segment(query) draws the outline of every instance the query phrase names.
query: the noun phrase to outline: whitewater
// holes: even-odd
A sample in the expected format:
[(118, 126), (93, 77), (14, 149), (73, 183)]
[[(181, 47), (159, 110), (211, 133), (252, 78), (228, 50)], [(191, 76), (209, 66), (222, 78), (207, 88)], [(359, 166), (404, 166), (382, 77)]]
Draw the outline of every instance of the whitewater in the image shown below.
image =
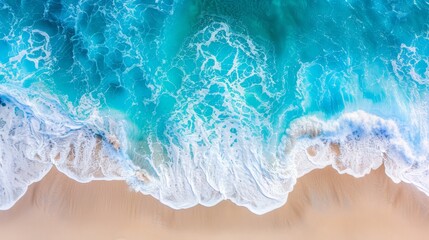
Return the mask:
[(284, 205), (298, 178), (313, 170), (331, 166), (339, 172), (361, 177), (383, 165), (386, 173), (395, 182), (407, 182), (429, 195), (429, 5), (426, 0), (405, 1), (271, 0), (230, 1), (226, 0), (79, 0), (42, 0), (30, 1), (0, 0), (0, 210), (9, 209), (24, 195), (29, 185), (40, 180), (54, 167), (76, 181), (111, 180), (127, 181), (131, 189), (153, 197), (175, 209), (189, 208), (198, 204), (212, 206), (224, 200), (229, 200), (258, 214), (266, 213)]

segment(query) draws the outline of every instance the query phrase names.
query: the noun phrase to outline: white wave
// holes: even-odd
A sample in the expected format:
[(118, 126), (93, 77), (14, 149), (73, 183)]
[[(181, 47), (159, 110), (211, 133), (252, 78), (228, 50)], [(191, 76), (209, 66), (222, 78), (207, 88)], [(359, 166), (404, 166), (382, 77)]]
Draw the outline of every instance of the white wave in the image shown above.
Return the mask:
[(88, 182), (94, 180), (120, 180), (126, 177), (130, 170), (123, 149), (127, 147), (121, 143), (127, 144), (120, 132), (120, 126), (115, 130), (113, 124), (106, 123), (106, 128), (112, 131), (102, 131), (93, 125), (80, 122), (75, 122), (59, 111), (54, 102), (45, 101), (40, 98), (30, 100), (21, 91), (14, 95), (10, 89), (6, 92), (5, 86), (0, 86), (0, 94), (3, 105), (0, 110), (0, 210), (8, 209), (23, 195), (30, 184), (38, 181), (46, 175), (53, 166), (70, 177), (80, 182)]
[(289, 141), (289, 157), (293, 158), (297, 165), (298, 177), (303, 175), (314, 169), (321, 168), (331, 165), (340, 173), (346, 173), (357, 177), (361, 177), (383, 164), (387, 175), (395, 182), (403, 181), (415, 185), (429, 196), (429, 175), (428, 150), (415, 151), (414, 143), (406, 141), (396, 122), (392, 120), (388, 120), (360, 111), (344, 114), (336, 120), (324, 122), (315, 118), (302, 118), (294, 122), (288, 132), (291, 137)]
[[(314, 169), (322, 168), (331, 165), (339, 172), (361, 177), (384, 164), (388, 176), (395, 182), (403, 181), (415, 185), (429, 196), (429, 167), (426, 151), (414, 151), (414, 145), (402, 136), (402, 131), (394, 120), (389, 120), (361, 111), (346, 113), (334, 120), (323, 121), (315, 117), (302, 117), (293, 122), (279, 146), (267, 147), (263, 140), (251, 133), (250, 129), (231, 122), (226, 125), (216, 125), (215, 129), (206, 127), (202, 121), (196, 121), (195, 131), (181, 135), (180, 145), (162, 146), (154, 141), (150, 143), (158, 178), (133, 165), (125, 154), (126, 146), (120, 146), (119, 140), (113, 137), (97, 133), (87, 125), (64, 118), (60, 119), (54, 106), (47, 107), (53, 111), (49, 114), (41, 115), (41, 105), (24, 104), (30, 99), (21, 98), (21, 103), (10, 95), (2, 94), (1, 127), (0, 209), (8, 209), (23, 195), (30, 184), (40, 180), (54, 166), (70, 177), (81, 182), (87, 182), (93, 180), (127, 180), (135, 190), (152, 195), (168, 206), (178, 209), (191, 207), (197, 204), (212, 206), (225, 199), (229, 199), (238, 205), (245, 206), (254, 213), (262, 214), (284, 205), (297, 179)], [(167, 155), (163, 155), (162, 147), (167, 147)], [(168, 163), (163, 162), (164, 158), (172, 160)]]
[[(197, 204), (212, 206), (222, 200), (229, 199), (235, 203), (246, 207), (257, 213), (263, 213), (283, 205), (286, 200), (287, 193), (291, 191), (294, 183), (295, 176), (292, 166), (278, 159), (275, 152), (267, 152), (261, 139), (254, 137), (248, 129), (235, 125), (219, 126), (215, 129), (206, 128), (201, 121), (197, 121), (195, 131), (184, 133), (179, 140), (180, 145), (172, 145), (168, 147), (168, 156), (164, 157), (172, 159), (171, 164), (159, 166), (157, 174), (159, 178), (153, 178), (151, 182), (140, 181), (137, 177), (130, 181), (132, 186), (138, 190), (152, 195), (168, 206), (178, 209), (191, 207)], [(237, 128), (238, 135), (231, 132), (231, 128)]]
[[(172, 163), (158, 168), (159, 178), (143, 181), (136, 176), (129, 181), (136, 190), (152, 195), (168, 206), (177, 209), (192, 207), (197, 204), (211, 206), (226, 198), (239, 205), (244, 206), (256, 214), (262, 214), (282, 206), (285, 202), (297, 179), (315, 169), (331, 166), (341, 173), (346, 173), (356, 177), (361, 177), (384, 164), (386, 173), (394, 182), (402, 181), (416, 185), (419, 189), (429, 195), (429, 184), (427, 154), (416, 155), (411, 144), (405, 141), (395, 121), (381, 118), (361, 111), (342, 114), (337, 120), (323, 121), (315, 117), (303, 117), (293, 122), (277, 152), (267, 152), (261, 139), (256, 138), (245, 128), (238, 128), (239, 136), (231, 136), (230, 126), (216, 128), (216, 137), (199, 122), (195, 132), (182, 134), (181, 145), (168, 147), (168, 158), (173, 159)], [(235, 144), (231, 144), (231, 138), (235, 139)]]

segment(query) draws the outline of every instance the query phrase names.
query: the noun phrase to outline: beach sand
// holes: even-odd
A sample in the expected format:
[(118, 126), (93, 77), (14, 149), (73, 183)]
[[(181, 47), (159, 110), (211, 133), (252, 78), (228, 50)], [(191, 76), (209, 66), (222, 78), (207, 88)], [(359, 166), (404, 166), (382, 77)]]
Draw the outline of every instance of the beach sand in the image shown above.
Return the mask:
[(161, 204), (154, 198), (133, 192), (123, 181), (96, 181), (84, 184), (73, 181), (54, 169), (41, 181), (32, 185), (22, 199), (10, 210), (0, 212), (0, 231), (1, 239), (46, 240), (54, 239), (107, 240), (150, 239), (324, 239), (429, 239), (429, 197), (407, 183), (395, 184), (385, 175), (383, 167), (362, 178), (357, 178), (347, 175), (341, 175), (331, 168), (326, 168), (321, 170), (315, 170), (299, 179), (285, 206), (264, 215), (256, 215), (244, 208), (227, 201), (210, 208), (199, 206), (184, 210), (174, 210)]

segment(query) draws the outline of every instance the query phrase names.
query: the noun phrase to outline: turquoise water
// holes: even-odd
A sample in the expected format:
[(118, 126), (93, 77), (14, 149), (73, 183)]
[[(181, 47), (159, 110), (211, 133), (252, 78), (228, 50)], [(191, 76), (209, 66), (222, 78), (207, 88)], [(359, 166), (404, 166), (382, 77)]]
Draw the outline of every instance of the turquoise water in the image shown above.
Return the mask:
[(85, 182), (97, 179), (126, 180), (135, 190), (152, 195), (171, 207), (185, 208), (200, 204), (211, 206), (226, 198), (259, 214), (272, 210), (283, 205), (297, 178), (314, 169), (331, 165), (339, 171), (360, 177), (384, 163), (387, 175), (395, 182), (409, 182), (429, 195), (429, 3), (425, 0), (406, 1), (266, 0), (233, 1), (227, 0), (176, 0), (76, 1), (72, 0), (28, 1), (0, 0), (0, 180), (0, 209), (7, 209), (24, 194), (29, 184), (42, 178), (53, 166), (78, 181)]

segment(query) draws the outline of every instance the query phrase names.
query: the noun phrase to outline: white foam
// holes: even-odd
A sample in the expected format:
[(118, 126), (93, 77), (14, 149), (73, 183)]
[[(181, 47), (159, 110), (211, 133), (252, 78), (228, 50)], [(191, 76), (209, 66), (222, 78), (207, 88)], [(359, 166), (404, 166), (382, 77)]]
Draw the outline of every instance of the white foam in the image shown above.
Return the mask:
[[(397, 125), (393, 120), (388, 120), (360, 111), (342, 114), (337, 120), (323, 121), (314, 117), (304, 117), (296, 120), (291, 126), (278, 151), (267, 151), (262, 140), (252, 136), (249, 130), (234, 124), (224, 127), (218, 126), (215, 130), (206, 128), (202, 121), (197, 121), (196, 131), (184, 133), (178, 141), (182, 144), (169, 146), (167, 159), (172, 159), (171, 164), (159, 167), (157, 172), (160, 177), (153, 182), (144, 184), (135, 178), (130, 182), (137, 190), (153, 195), (166, 205), (176, 209), (187, 208), (199, 204), (211, 206), (225, 199), (229, 199), (238, 205), (245, 206), (254, 213), (263, 214), (283, 205), (298, 178), (315, 169), (332, 166), (340, 173), (346, 173), (356, 177), (361, 177), (384, 164), (388, 176), (395, 182), (403, 181), (414, 184), (428, 194), (428, 165), (425, 156), (415, 156), (409, 143), (404, 141)], [(238, 136), (231, 134), (230, 128), (238, 129)]]
[[(429, 41), (429, 37), (425, 36), (417, 36), (410, 45), (401, 44), (399, 52), (396, 59), (391, 60), (391, 63), (395, 76), (402, 81), (406, 81), (406, 79), (410, 79), (420, 84), (425, 85), (429, 84), (429, 59), (425, 52), (425, 50)], [(417, 70), (417, 65), (420, 63), (424, 63), (426, 67), (423, 73)]]
[[(154, 178), (151, 183), (143, 183), (136, 178), (131, 181), (132, 186), (138, 190), (152, 195), (168, 206), (178, 209), (191, 207), (197, 204), (202, 204), (206, 206), (211, 206), (225, 199), (229, 199), (235, 203), (246, 207), (257, 213), (263, 213), (283, 205), (286, 200), (287, 193), (291, 191), (295, 180), (295, 175), (292, 166), (280, 161), (274, 153), (266, 152), (263, 146), (262, 140), (251, 136), (250, 131), (235, 125), (231, 125), (224, 127), (219, 126), (216, 130), (208, 129), (199, 120), (195, 131), (185, 133), (179, 140), (181, 145), (171, 145), (168, 149), (168, 156), (171, 160), (171, 164), (158, 166), (158, 179)], [(236, 128), (239, 134), (235, 135), (230, 132), (231, 128)], [(213, 131), (217, 131), (215, 137)]]
[(361, 177), (383, 164), (386, 170), (386, 174), (395, 182), (403, 181), (408, 183), (412, 183), (429, 195), (428, 174), (427, 150), (416, 155), (412, 143), (405, 141), (397, 124), (392, 120), (388, 120), (360, 111), (344, 114), (338, 119), (324, 122), (315, 118), (302, 118), (294, 122), (288, 132), (294, 139), (289, 155), (295, 159), (299, 177), (316, 168), (322, 168), (331, 165), (340, 173), (347, 173), (356, 177)]
[[(151, 161), (156, 171), (157, 177), (132, 165), (125, 154), (126, 145), (115, 148), (113, 141), (121, 141), (125, 137), (119, 134), (116, 140), (105, 135), (95, 133), (95, 129), (64, 117), (59, 121), (59, 112), (53, 104), (48, 107), (52, 112), (46, 115), (40, 115), (43, 108), (39, 101), (32, 101), (33, 105), (25, 103), (30, 99), (20, 98), (20, 102), (10, 95), (3, 94), (2, 100), (6, 105), (0, 110), (0, 141), (1, 164), (0, 173), (0, 209), (8, 209), (23, 195), (30, 184), (40, 180), (54, 166), (70, 177), (81, 182), (87, 182), (93, 180), (126, 180), (138, 191), (152, 195), (168, 206), (178, 209), (191, 207), (197, 204), (212, 206), (225, 199), (229, 199), (238, 205), (244, 206), (259, 215), (282, 206), (298, 178), (313, 170), (331, 165), (339, 172), (361, 177), (384, 164), (388, 176), (394, 181), (411, 183), (427, 194), (429, 193), (429, 164), (427, 160), (427, 150), (414, 151), (413, 143), (405, 140), (396, 122), (360, 111), (342, 114), (338, 119), (323, 121), (315, 117), (302, 117), (293, 122), (279, 146), (267, 146), (262, 139), (253, 134), (252, 130), (233, 121), (219, 122), (214, 128), (206, 126), (202, 120), (196, 120), (195, 129), (181, 131), (180, 145), (163, 146), (156, 142), (150, 142), (152, 157)], [(100, 127), (111, 133), (121, 131)], [(114, 126), (108, 122), (105, 126)]]
[(45, 155), (44, 137), (39, 131), (40, 125), (29, 112), (24, 111), (15, 104), (6, 98), (2, 98), (2, 102), (6, 106), (0, 106), (0, 210), (9, 209), (26, 191), (28, 186), (32, 183), (41, 179), (50, 169), (52, 165)]
[(124, 180), (131, 171), (123, 149), (118, 149), (107, 134), (116, 134), (124, 143), (123, 147), (126, 148), (126, 142), (119, 126), (107, 123), (104, 129), (97, 128), (94, 124), (76, 122), (61, 113), (55, 102), (47, 102), (40, 98), (30, 100), (23, 90), (15, 92), (10, 87), (6, 95), (6, 86), (0, 86), (0, 94), (5, 105), (0, 110), (0, 191), (0, 209), (9, 209), (24, 194), (28, 186), (44, 177), (53, 166), (70, 177), (80, 182), (88, 182), (94, 180)]

